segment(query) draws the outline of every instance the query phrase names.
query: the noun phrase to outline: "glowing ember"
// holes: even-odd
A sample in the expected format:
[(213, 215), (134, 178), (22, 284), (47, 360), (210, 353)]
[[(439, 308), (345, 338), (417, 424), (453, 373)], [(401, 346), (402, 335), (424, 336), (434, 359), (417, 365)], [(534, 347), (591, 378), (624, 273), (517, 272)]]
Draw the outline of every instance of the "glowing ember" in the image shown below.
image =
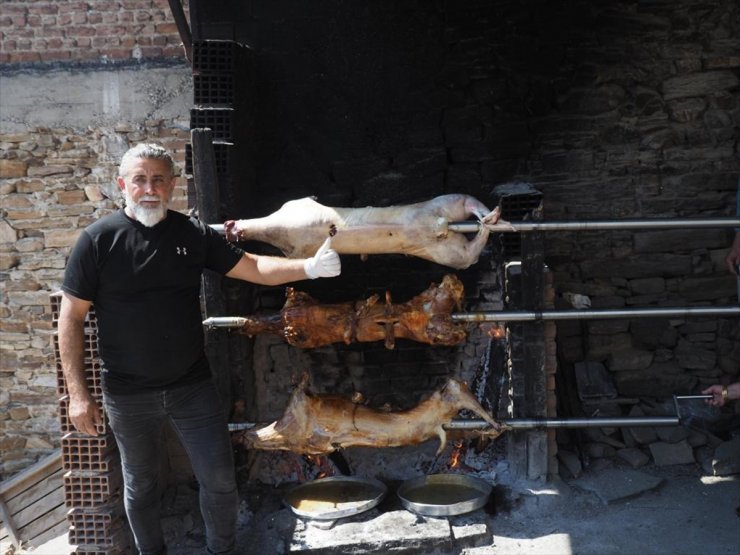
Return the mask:
[(494, 324), (489, 328), (487, 332), (489, 336), (494, 339), (504, 339), (506, 336), (506, 330), (504, 326), (498, 324)]

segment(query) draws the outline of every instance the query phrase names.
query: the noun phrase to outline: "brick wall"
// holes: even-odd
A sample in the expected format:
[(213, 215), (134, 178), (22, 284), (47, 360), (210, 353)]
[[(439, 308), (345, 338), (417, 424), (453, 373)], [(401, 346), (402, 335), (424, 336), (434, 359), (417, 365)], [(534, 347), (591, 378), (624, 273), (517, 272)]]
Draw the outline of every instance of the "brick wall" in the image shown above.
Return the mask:
[(0, 64), (21, 64), (34, 63), (138, 60), (156, 58), (182, 58), (183, 52), (178, 31), (166, 0), (122, 0), (64, 1), (4, 0), (0, 6)]

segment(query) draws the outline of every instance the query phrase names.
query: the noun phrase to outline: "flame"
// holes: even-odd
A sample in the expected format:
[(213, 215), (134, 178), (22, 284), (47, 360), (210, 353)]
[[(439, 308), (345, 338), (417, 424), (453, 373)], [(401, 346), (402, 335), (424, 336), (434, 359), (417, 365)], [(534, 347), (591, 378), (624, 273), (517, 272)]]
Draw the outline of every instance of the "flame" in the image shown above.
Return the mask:
[(313, 473), (315, 479), (323, 478), (335, 475), (333, 465), (327, 456), (304, 454), (303, 458), (309, 467), (306, 470), (306, 479)]
[(496, 339), (504, 339), (506, 336), (506, 329), (504, 325), (498, 324), (493, 324), (489, 329), (487, 333), (491, 338)]
[(464, 444), (464, 440), (455, 441), (453, 449), (451, 453), (450, 458), (449, 469), (457, 468), (460, 466), (465, 453)]

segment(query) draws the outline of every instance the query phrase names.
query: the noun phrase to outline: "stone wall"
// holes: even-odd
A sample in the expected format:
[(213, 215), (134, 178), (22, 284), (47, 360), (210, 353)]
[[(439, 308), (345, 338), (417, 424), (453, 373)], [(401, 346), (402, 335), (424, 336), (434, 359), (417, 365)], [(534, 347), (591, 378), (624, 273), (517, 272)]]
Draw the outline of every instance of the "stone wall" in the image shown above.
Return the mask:
[[(192, 76), (184, 57), (165, 2), (49, 2), (28, 1), (4, 3), (0, 11), (2, 92), (0, 103), (0, 269), (0, 479), (7, 478), (59, 446), (57, 374), (54, 358), (49, 294), (59, 290), (68, 251), (83, 227), (115, 208), (118, 201), (116, 177), (119, 158), (129, 146), (141, 141), (156, 141), (173, 150), (182, 170), (189, 133), (188, 111), (192, 101)], [(187, 207), (185, 178), (179, 179), (172, 207), (184, 211)]]

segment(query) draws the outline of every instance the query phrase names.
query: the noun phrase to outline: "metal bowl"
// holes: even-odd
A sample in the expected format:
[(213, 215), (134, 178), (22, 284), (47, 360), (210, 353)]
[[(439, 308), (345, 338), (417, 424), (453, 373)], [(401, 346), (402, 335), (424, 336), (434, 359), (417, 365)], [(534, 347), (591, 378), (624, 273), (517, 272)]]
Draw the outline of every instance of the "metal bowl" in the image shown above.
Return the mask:
[(437, 474), (424, 476), (405, 481), (398, 489), (397, 494), (405, 508), (413, 512), (427, 516), (450, 516), (463, 514), (474, 511), (486, 504), (492, 491), (492, 485), (476, 477), (457, 474)]
[(309, 519), (322, 520), (334, 520), (358, 514), (371, 509), (378, 505), (388, 491), (386, 485), (379, 481), (371, 478), (342, 476), (334, 476), (304, 483), (290, 490), (286, 495), (284, 499), (285, 504), (298, 516)]

